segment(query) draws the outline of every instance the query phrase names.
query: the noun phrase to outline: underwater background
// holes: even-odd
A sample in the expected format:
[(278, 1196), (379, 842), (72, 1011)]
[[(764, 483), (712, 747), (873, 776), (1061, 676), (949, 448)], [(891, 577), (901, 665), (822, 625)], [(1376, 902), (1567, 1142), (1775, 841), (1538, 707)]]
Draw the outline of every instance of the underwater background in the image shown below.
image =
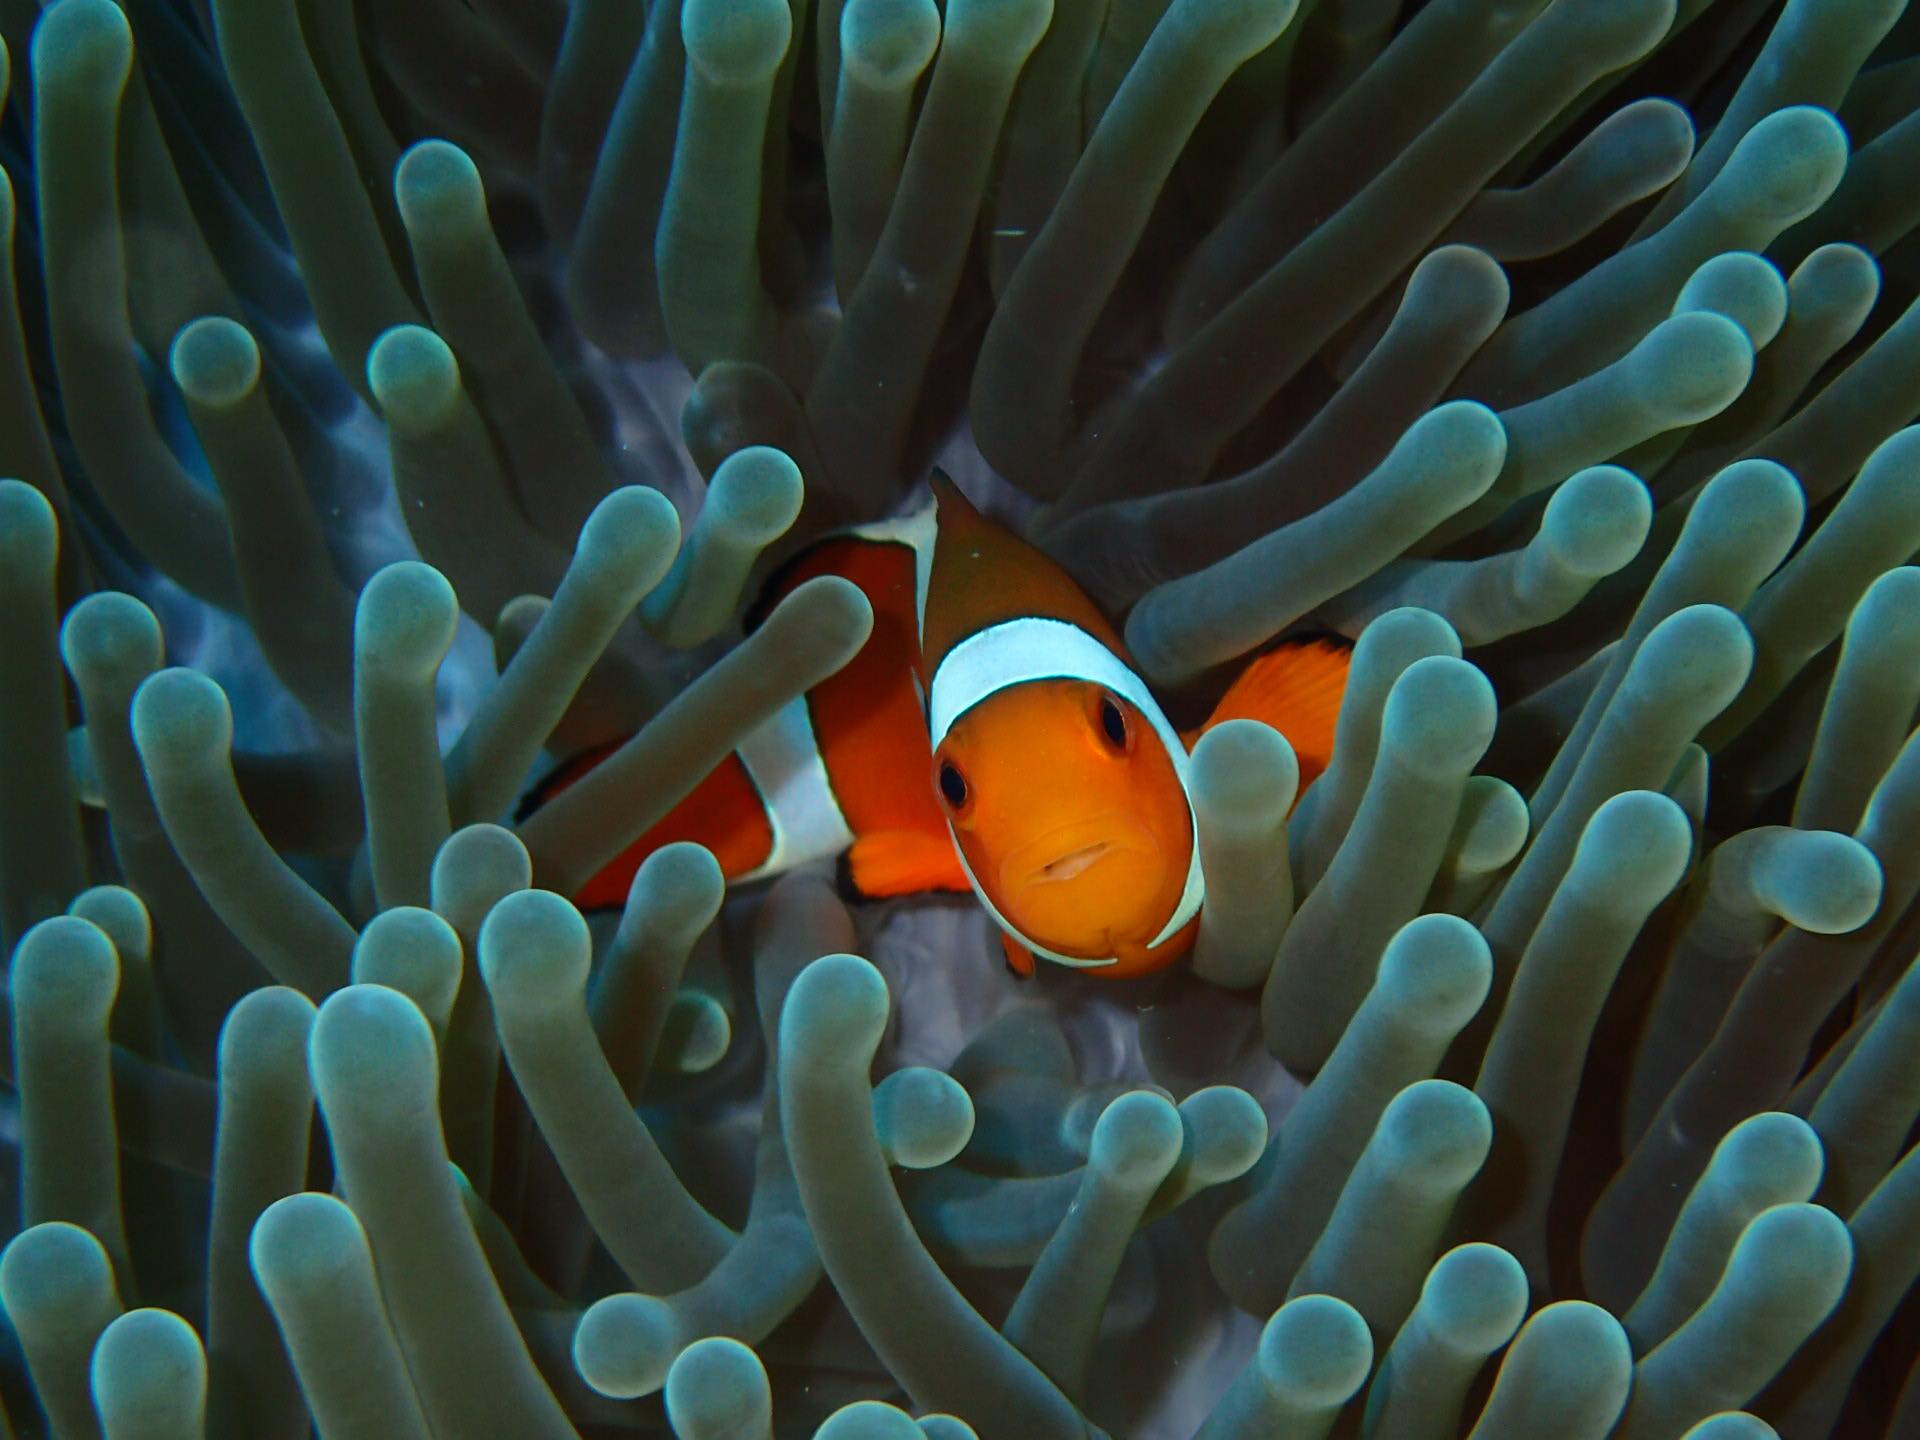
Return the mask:
[[(8, 956), (0, 1112), (0, 1434), (127, 1440), (603, 1436), (1479, 1440), (1920, 1438), (1920, 427), (1920, 17), (1896, 0), (0, 0), (6, 103), (0, 144), (0, 953)], [(1248, 721), (1209, 734), (1191, 780), (1208, 896), (1191, 962), (1135, 982), (1006, 973), (989, 919), (967, 895), (854, 903), (831, 864), (730, 892), (698, 846), (660, 850), (619, 910), (583, 916), (566, 898), (690, 791), (748, 732), (859, 649), (872, 615), (850, 585), (805, 585), (742, 636), (760, 578), (812, 538), (913, 507), (936, 463), (1095, 596), (1177, 721), (1203, 716), (1239, 662), (1282, 636), (1333, 631), (1357, 641), (1330, 768), (1302, 793), (1286, 739)], [(555, 761), (620, 744), (556, 802), (522, 804)]]

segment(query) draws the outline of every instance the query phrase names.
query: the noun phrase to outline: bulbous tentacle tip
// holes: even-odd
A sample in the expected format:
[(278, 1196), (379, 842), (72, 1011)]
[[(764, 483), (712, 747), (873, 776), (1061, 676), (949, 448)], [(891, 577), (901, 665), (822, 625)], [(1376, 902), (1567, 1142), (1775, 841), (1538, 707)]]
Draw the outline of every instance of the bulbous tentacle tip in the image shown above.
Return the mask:
[(1629, 471), (1614, 465), (1599, 465), (1576, 473), (1553, 492), (1542, 519), (1541, 534), (1559, 563), (1576, 576), (1598, 578), (1615, 573), (1640, 553), (1652, 525), (1654, 509), (1650, 492), (1644, 482)]
[(1630, 686), (1637, 671), (1650, 679), (1657, 679), (1674, 702), (1715, 715), (1735, 698), (1752, 669), (1753, 640), (1737, 613), (1715, 603), (1687, 606), (1662, 620), (1647, 636), (1628, 676)]
[(705, 503), (717, 507), (731, 538), (744, 545), (766, 546), (785, 532), (798, 516), (804, 497), (804, 482), (798, 465), (787, 453), (773, 446), (748, 446), (729, 456), (717, 469)]
[(1489, 775), (1470, 776), (1463, 792), (1461, 815), (1455, 826), (1453, 859), (1457, 874), (1466, 877), (1486, 876), (1506, 865), (1520, 854), (1531, 835), (1531, 818), (1525, 797), (1512, 785)]
[(1492, 986), (1492, 953), (1479, 929), (1461, 917), (1435, 913), (1416, 917), (1401, 928), (1383, 950), (1377, 984), (1395, 996), (1408, 1014), (1443, 1030), (1456, 1031), (1478, 1012)]
[(9, 577), (17, 581), (42, 582), (51, 580), (58, 546), (58, 523), (52, 506), (38, 489), (19, 480), (4, 479), (0, 481), (0, 566), (6, 566)]
[(1812, 213), (1830, 196), (1845, 174), (1850, 148), (1845, 129), (1831, 112), (1817, 105), (1793, 105), (1774, 111), (1756, 123), (1736, 145), (1716, 183), (1781, 228)]
[(319, 1006), (309, 1045), (310, 1064), (321, 1105), (330, 1115), (345, 1108), (368, 1118), (394, 1119), (413, 1118), (431, 1113), (436, 1099), (437, 1063), (433, 1034), (426, 1019), (414, 1001), (397, 991), (377, 984), (351, 984), (336, 991)]
[(1435, 1330), (1454, 1338), (1474, 1352), (1492, 1353), (1510, 1339), (1524, 1319), (1529, 1299), (1528, 1281), (1522, 1264), (1504, 1248), (1482, 1242), (1468, 1242), (1445, 1253), (1432, 1267), (1423, 1286), (1421, 1304), (1431, 1312)]
[(1769, 907), (1798, 929), (1820, 934), (1847, 934), (1866, 924), (1879, 910), (1885, 883), (1884, 870), (1872, 851), (1852, 837), (1828, 830), (1795, 833), (1791, 866), (1781, 866), (1777, 872), (1760, 878)]
[(105, 1028), (119, 986), (120, 968), (115, 948), (104, 930), (83, 919), (61, 915), (35, 924), (19, 941), (12, 958), (9, 984), (17, 1012), (28, 1012), (63, 1031), (98, 1032)]
[(800, 973), (789, 992), (781, 1020), (782, 1051), (797, 1058), (804, 1055), (824, 1063), (865, 1068), (879, 1044), (890, 1015), (890, 1000), (885, 980), (871, 963), (854, 954), (828, 955), (813, 961)]
[(874, 617), (871, 604), (858, 585), (837, 575), (823, 575), (807, 580), (783, 598), (760, 628), (778, 634), (805, 623), (810, 632), (809, 649), (856, 651), (872, 632)]
[(86, 596), (69, 611), (59, 633), (63, 662), (80, 682), (152, 673), (164, 663), (164, 645), (158, 621), (149, 607), (137, 598), (121, 592), (105, 591)]
[(1435, 654), (1461, 658), (1464, 646), (1452, 625), (1441, 615), (1420, 605), (1404, 605), (1384, 612), (1367, 624), (1355, 642), (1353, 667), (1356, 672), (1364, 661), (1379, 676), (1395, 677), (1417, 660)]
[(925, 1433), (906, 1412), (882, 1401), (857, 1401), (834, 1412), (814, 1432), (814, 1440), (925, 1440)]
[(666, 1045), (670, 1050), (673, 1068), (683, 1074), (704, 1073), (720, 1062), (728, 1051), (732, 1038), (732, 1016), (720, 1001), (700, 990), (684, 989), (675, 995), (668, 1021)]
[(1674, 304), (1674, 314), (1700, 309), (1720, 314), (1738, 323), (1756, 351), (1763, 348), (1776, 337), (1787, 318), (1789, 295), (1786, 279), (1769, 259), (1749, 251), (1732, 251), (1710, 258), (1691, 275)]
[(1224, 1184), (1249, 1172), (1265, 1150), (1270, 1130), (1265, 1113), (1251, 1093), (1234, 1086), (1210, 1086), (1196, 1091), (1180, 1102), (1178, 1109), (1192, 1138), (1192, 1152), (1187, 1160), (1196, 1179), (1205, 1185)]
[(725, 886), (725, 877), (718, 861), (706, 846), (691, 841), (676, 841), (663, 846), (649, 855), (637, 871), (631, 893), (640, 896), (669, 896), (685, 900), (690, 909), (717, 908)]
[(1331, 1295), (1306, 1295), (1287, 1302), (1273, 1316), (1262, 1331), (1255, 1360), (1267, 1385), (1279, 1396), (1302, 1408), (1321, 1410), (1342, 1405), (1364, 1382), (1372, 1366), (1373, 1340), (1365, 1321), (1351, 1305)]
[(401, 324), (384, 331), (369, 349), (366, 361), (367, 384), (384, 417), (396, 428), (410, 432), (429, 429), (447, 416), (461, 395), (461, 371), (450, 347), (435, 332), (416, 324)]
[(1506, 428), (1492, 409), (1478, 401), (1456, 400), (1438, 406), (1411, 425), (1394, 449), (1427, 454), (1434, 465), (1450, 471), (1458, 470), (1482, 475), (1489, 486), (1505, 461), (1507, 449)]
[(31, 63), (35, 76), (42, 82), (100, 95), (117, 95), (129, 76), (133, 55), (133, 37), (130, 24), (120, 8), (108, 0), (63, 0), (45, 11), (31, 38)]
[(1771, 1206), (1750, 1221), (1735, 1245), (1721, 1284), (1758, 1285), (1794, 1294), (1797, 1302), (1822, 1315), (1841, 1298), (1854, 1263), (1855, 1245), (1845, 1222), (1826, 1207), (1804, 1201)]
[(152, 916), (145, 902), (133, 891), (121, 885), (98, 885), (90, 888), (74, 898), (68, 909), (69, 915), (96, 925), (106, 934), (123, 963), (131, 957), (148, 958), (152, 952), (154, 934)]
[(1053, 13), (1053, 0), (963, 0), (960, 5), (949, 5), (945, 18), (945, 44), (965, 50), (977, 47), (984, 52), (991, 48), (1016, 59), (1029, 53), (1045, 34)]
[(1471, 1091), (1449, 1081), (1430, 1079), (1411, 1084), (1390, 1102), (1382, 1116), (1376, 1143), (1383, 1144), (1395, 1176), (1441, 1194), (1454, 1192), (1481, 1169), (1492, 1143), (1493, 1123), (1486, 1105)]
[(18, 1328), (24, 1315), (98, 1309), (102, 1303), (118, 1304), (112, 1262), (99, 1240), (83, 1227), (64, 1221), (50, 1221), (28, 1227), (13, 1238), (0, 1253), (0, 1303)]
[(1692, 850), (1692, 827), (1684, 809), (1669, 797), (1655, 791), (1630, 791), (1612, 796), (1596, 810), (1582, 834), (1574, 859), (1573, 875), (1614, 895), (1662, 896), (1680, 880)]
[(1748, 1117), (1732, 1128), (1716, 1148), (1711, 1168), (1737, 1184), (1762, 1176), (1768, 1177), (1770, 1186), (1811, 1197), (1819, 1183), (1825, 1166), (1824, 1148), (1816, 1130), (1802, 1117), (1783, 1111), (1767, 1111)]
[(270, 1055), (297, 1055), (303, 1068), (317, 1008), (310, 998), (287, 986), (265, 986), (242, 997), (228, 1013), (220, 1034), (221, 1072), (237, 1074), (241, 1067)]
[(669, 560), (682, 539), (678, 513), (664, 493), (650, 486), (623, 486), (607, 494), (588, 516), (575, 547), (576, 563), (583, 561), (596, 568), (623, 575), (638, 569), (657, 569), (664, 574), (663, 560)]
[[(671, 1307), (656, 1297), (634, 1293), (622, 1293), (605, 1297), (588, 1306), (574, 1332), (571, 1355), (581, 1376), (596, 1392), (614, 1399), (632, 1399), (659, 1392), (685, 1346), (685, 1335)], [(752, 1378), (743, 1358), (729, 1353), (696, 1357), (682, 1382), (697, 1389), (708, 1382), (700, 1376), (719, 1377), (732, 1373)]]
[(433, 862), (432, 885), (436, 906), (450, 912), (465, 908), (458, 902), (467, 895), (479, 894), (494, 895), (527, 888), (532, 880), (532, 863), (524, 843), (510, 830), (497, 824), (482, 822), (462, 827), (444, 840)]
[(792, 34), (792, 12), (783, 0), (686, 0), (681, 13), (681, 31), (689, 62), (714, 83), (739, 86), (766, 81), (785, 57)]
[(1492, 738), (1499, 711), (1491, 683), (1479, 668), (1464, 660), (1445, 656), (1428, 656), (1412, 663), (1395, 682), (1387, 700), (1382, 723), (1383, 743), (1394, 755), (1422, 773), (1463, 774), (1483, 755)]
[(312, 1293), (354, 1269), (371, 1266), (371, 1255), (364, 1229), (348, 1205), (333, 1195), (303, 1191), (275, 1201), (262, 1210), (250, 1233), (249, 1252), (252, 1268), (266, 1294), (277, 1301), (289, 1295)]
[(162, 1415), (197, 1420), (206, 1401), (207, 1361), (199, 1336), (184, 1318), (164, 1309), (144, 1308), (128, 1312), (111, 1322), (97, 1340), (91, 1360), (91, 1381), (95, 1402), (110, 1435), (130, 1425), (146, 1426)]
[(841, 49), (843, 70), (877, 90), (896, 90), (913, 82), (931, 61), (941, 36), (941, 14), (934, 0), (849, 0), (841, 15)]
[(1718, 414), (1742, 394), (1751, 379), (1755, 361), (1754, 346), (1746, 330), (1732, 318), (1714, 311), (1696, 310), (1675, 315), (1652, 329), (1625, 360), (1626, 378), (1645, 403), (1678, 425), (1694, 424)]
[(394, 171), (395, 196), (404, 225), (412, 232), (426, 227), (486, 223), (485, 187), (479, 170), (465, 149), (443, 139), (426, 139), (415, 144), (403, 153)]
[(695, 1342), (680, 1353), (669, 1370), (665, 1384), (665, 1402), (669, 1420), (680, 1440), (728, 1440), (732, 1437), (768, 1435), (771, 1422), (771, 1393), (764, 1366), (752, 1349), (736, 1340), (714, 1337)]
[(225, 691), (212, 679), (188, 668), (174, 667), (153, 674), (135, 691), (131, 712), (132, 734), (149, 771), (159, 766), (182, 771), (222, 759), (230, 752), (233, 735), (233, 715)]
[(1299, 786), (1299, 763), (1292, 746), (1279, 730), (1258, 720), (1242, 718), (1225, 721), (1209, 727), (1192, 748), (1189, 784), (1216, 822), (1264, 823), (1289, 812)]
[(1570, 1370), (1586, 1373), (1596, 1383), (1609, 1375), (1620, 1376), (1630, 1372), (1632, 1360), (1629, 1342), (1618, 1321), (1602, 1307), (1585, 1301), (1567, 1300), (1545, 1306), (1529, 1318), (1511, 1355), (1517, 1353), (1524, 1342), (1530, 1342), (1531, 1360), (1546, 1358)]
[(244, 326), (224, 316), (206, 316), (190, 322), (178, 332), (169, 353), (169, 365), (176, 383), (193, 403), (220, 410), (236, 404), (252, 393), (261, 375), (261, 357), (258, 344)]
[(1177, 1108), (1163, 1095), (1153, 1090), (1134, 1090), (1115, 1098), (1103, 1111), (1095, 1125), (1088, 1154), (1089, 1164), (1118, 1184), (1130, 1188), (1157, 1185), (1178, 1161), (1185, 1134)]
[(1726, 1411), (1703, 1419), (1686, 1431), (1681, 1440), (1780, 1440), (1779, 1433), (1774, 1427), (1755, 1415), (1739, 1411)]
[(458, 936), (449, 923), (427, 908), (396, 905), (378, 913), (363, 927), (352, 957), (352, 979), (357, 983), (381, 984), (400, 991), (413, 999), (430, 1019), (443, 1023), (452, 1007), (461, 978), (462, 947)]
[(399, 678), (421, 679), (432, 675), (451, 646), (459, 621), (459, 604), (451, 585), (439, 571), (421, 561), (396, 561), (377, 572), (364, 587), (356, 610), (354, 640), (356, 660)]
[(592, 940), (584, 918), (567, 898), (544, 890), (523, 890), (506, 896), (494, 906), (482, 926), (479, 938), (479, 963), (485, 982), (499, 1003), (519, 1009), (538, 1010), (577, 999), (583, 989), (591, 962)]
[(890, 1162), (907, 1169), (931, 1169), (946, 1164), (960, 1154), (972, 1137), (975, 1116), (973, 1102), (963, 1086), (942, 1070), (916, 1066), (895, 1071), (874, 1088), (875, 1127)]

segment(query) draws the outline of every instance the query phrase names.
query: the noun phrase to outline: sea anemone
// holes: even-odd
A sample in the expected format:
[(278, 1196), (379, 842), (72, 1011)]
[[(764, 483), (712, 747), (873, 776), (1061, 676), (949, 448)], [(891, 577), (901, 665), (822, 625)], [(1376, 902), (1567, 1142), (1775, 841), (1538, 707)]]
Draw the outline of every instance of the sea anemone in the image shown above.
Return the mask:
[[(1920, 439), (1920, 30), (1894, 0), (60, 0), (0, 7), (12, 100), (0, 136), (0, 954), (9, 955), (0, 1152), (16, 1212), (0, 1262), (0, 1433), (114, 1440), (613, 1436), (1476, 1440), (1920, 1436)], [(1175, 718), (1202, 716), (1245, 656), (1309, 631), (1355, 641), (1330, 766), (1306, 788), (1286, 737), (1250, 719), (1209, 730), (1190, 766), (1207, 899), (1191, 963), (1140, 981), (1008, 977), (971, 897), (850, 904), (827, 865), (732, 890), (699, 845), (658, 849), (616, 911), (583, 914), (571, 898), (773, 713), (848, 662), (874, 623), (862, 592), (831, 576), (755, 605), (772, 568), (833, 529), (900, 513), (937, 463), (1095, 596)], [(607, 758), (541, 805), (524, 796), (553, 764), (599, 747)]]

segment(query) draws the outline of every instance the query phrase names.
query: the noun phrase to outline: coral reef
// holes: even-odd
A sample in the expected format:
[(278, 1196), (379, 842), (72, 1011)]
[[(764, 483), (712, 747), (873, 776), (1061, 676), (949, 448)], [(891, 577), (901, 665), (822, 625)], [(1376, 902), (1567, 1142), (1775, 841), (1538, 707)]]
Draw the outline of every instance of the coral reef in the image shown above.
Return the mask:
[[(1129, 1437), (1635, 1440), (1920, 1437), (1920, 426), (1920, 27), (1892, 0), (136, 0), (2, 4), (0, 478), (0, 946), (5, 972), (0, 1434), (132, 1440), (676, 1435), (687, 1440)], [(733, 891), (697, 845), (654, 852), (616, 914), (568, 900), (772, 714), (850, 660), (874, 623), (859, 588), (819, 577), (743, 626), (761, 577), (817, 536), (900, 512), (936, 461), (1097, 597), (1177, 722), (1205, 714), (1234, 662), (1287, 634), (1335, 630), (1357, 642), (1329, 768), (1304, 790), (1286, 737), (1246, 719), (1209, 731), (1190, 765), (1207, 900), (1190, 964), (1137, 981), (1008, 977), (970, 897), (848, 906), (823, 865)], [(607, 759), (538, 809), (521, 798), (552, 763), (603, 745)]]

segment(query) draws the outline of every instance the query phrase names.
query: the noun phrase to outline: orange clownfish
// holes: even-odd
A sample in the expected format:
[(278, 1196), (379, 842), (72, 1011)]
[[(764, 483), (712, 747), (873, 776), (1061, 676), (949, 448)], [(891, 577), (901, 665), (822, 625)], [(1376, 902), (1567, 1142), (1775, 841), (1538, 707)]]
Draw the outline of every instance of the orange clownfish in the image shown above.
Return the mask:
[[(861, 586), (876, 616), (870, 639), (848, 665), (782, 710), (575, 897), (584, 908), (619, 905), (645, 856), (671, 841), (697, 840), (714, 854), (729, 881), (761, 879), (806, 862), (845, 854), (853, 888), (863, 897), (972, 890), (1000, 928), (1009, 966), (1031, 975), (1036, 956), (1100, 976), (1133, 977), (1170, 965), (1191, 947), (1204, 894), (1195, 820), (1185, 781), (1190, 743), (1226, 718), (1258, 718), (1286, 734), (1299, 758), (1302, 787), (1325, 769), (1348, 667), (1349, 647), (1326, 639), (1289, 644), (1254, 659), (1199, 731), (1184, 736), (1172, 727), (1107, 619), (1061, 568), (1034, 547), (979, 514), (945, 476), (934, 476), (934, 507), (826, 539), (787, 564), (770, 585), (763, 609), (805, 580), (831, 572)], [(540, 788), (542, 797), (584, 773), (604, 750), (564, 766)]]

